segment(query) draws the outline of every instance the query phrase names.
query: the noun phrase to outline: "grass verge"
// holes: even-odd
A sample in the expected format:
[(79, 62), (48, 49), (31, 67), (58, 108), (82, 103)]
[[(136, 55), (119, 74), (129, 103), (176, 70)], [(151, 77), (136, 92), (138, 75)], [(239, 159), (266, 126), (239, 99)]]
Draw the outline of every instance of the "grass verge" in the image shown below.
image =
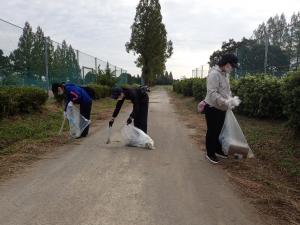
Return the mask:
[[(12, 175), (17, 171), (41, 157), (46, 152), (52, 151), (58, 146), (76, 141), (77, 142), (81, 140), (69, 139), (67, 122), (65, 125), (63, 135), (58, 135), (59, 130), (63, 119), (63, 114), (62, 107), (58, 105), (53, 100), (49, 100), (40, 112), (36, 112), (32, 114), (22, 115), (2, 119), (0, 122), (0, 180), (5, 179)], [(107, 119), (111, 116), (115, 103), (112, 99), (107, 98), (92, 102), (93, 103), (91, 115), (92, 127), (96, 125), (99, 121)]]
[[(253, 159), (239, 160), (231, 159), (222, 161), (221, 164), (226, 171), (230, 180), (239, 187), (240, 192), (255, 206), (262, 215), (266, 217), (266, 223), (271, 224), (300, 224), (300, 159), (300, 140), (286, 127), (284, 122), (278, 121), (257, 120), (238, 115), (237, 118), (249, 144), (257, 157)], [(193, 136), (194, 140), (199, 144), (200, 149), (205, 151), (205, 142), (206, 124), (204, 115), (199, 115), (196, 111), (196, 103), (193, 98), (187, 98), (177, 94), (169, 90), (170, 97), (182, 119), (186, 124), (189, 127), (197, 130), (197, 134)]]

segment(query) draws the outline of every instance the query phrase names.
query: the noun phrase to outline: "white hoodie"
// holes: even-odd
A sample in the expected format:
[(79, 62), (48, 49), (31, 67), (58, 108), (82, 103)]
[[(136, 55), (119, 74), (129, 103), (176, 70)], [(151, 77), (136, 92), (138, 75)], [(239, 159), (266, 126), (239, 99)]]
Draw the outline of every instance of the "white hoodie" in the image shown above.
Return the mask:
[(227, 74), (221, 70), (219, 66), (216, 65), (210, 69), (207, 79), (207, 92), (205, 100), (206, 104), (207, 103), (211, 106), (221, 110), (225, 112), (228, 108), (226, 101), (232, 94), (230, 88), (229, 78), (229, 74)]

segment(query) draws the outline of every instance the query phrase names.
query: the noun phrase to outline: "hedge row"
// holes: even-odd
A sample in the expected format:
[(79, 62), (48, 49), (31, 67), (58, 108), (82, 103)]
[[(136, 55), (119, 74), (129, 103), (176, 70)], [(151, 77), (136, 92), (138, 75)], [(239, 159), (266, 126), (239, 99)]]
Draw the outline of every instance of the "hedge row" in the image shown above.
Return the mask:
[[(112, 88), (111, 87), (106, 85), (91, 84), (86, 86), (92, 88), (95, 92), (95, 99), (98, 99), (107, 97), (111, 96), (111, 92)], [(141, 86), (138, 84), (125, 84), (121, 86), (123, 87), (132, 88), (136, 88)]]
[(91, 88), (95, 91), (95, 99), (98, 99), (107, 97), (111, 95), (111, 87), (105, 85), (89, 84), (91, 85), (86, 85)]
[(32, 111), (36, 111), (40, 109), (42, 105), (44, 105), (48, 97), (47, 93), (42, 89), (33, 87), (0, 87), (0, 118), (5, 117), (3, 116), (13, 115), (21, 113), (28, 113)]
[(283, 83), (283, 79), (279, 79), (275, 77), (267, 76), (247, 76), (237, 81), (231, 83), (233, 84), (231, 85), (233, 94), (239, 96), (242, 101), (241, 105), (235, 110), (241, 114), (256, 118), (269, 118), (274, 119), (283, 118), (284, 116), (283, 110), (284, 106), (283, 101), (283, 96), (281, 93), (281, 87)]
[[(238, 80), (231, 80), (231, 89), (234, 95), (239, 96), (242, 101), (241, 105), (235, 110), (241, 114), (256, 118), (269, 118), (273, 119), (284, 118), (288, 118), (290, 125), (300, 131), (300, 71), (295, 72), (290, 72), (285, 78), (280, 78), (264, 75), (247, 76)], [(197, 101), (204, 99), (206, 94), (206, 79), (194, 78), (178, 81), (173, 84), (173, 90), (178, 93), (182, 94), (185, 96), (194, 96)]]
[(193, 83), (195, 79), (196, 81), (196, 78), (192, 78), (190, 79), (185, 79), (178, 81), (174, 82), (173, 87), (174, 91), (176, 91), (176, 92), (184, 95), (185, 96), (193, 96)]
[(288, 75), (284, 80), (281, 86), (281, 90), (282, 98), (284, 104), (283, 111), (284, 115), (288, 116), (290, 126), (295, 128), (300, 131), (300, 71), (296, 71), (298, 72), (293, 72)]

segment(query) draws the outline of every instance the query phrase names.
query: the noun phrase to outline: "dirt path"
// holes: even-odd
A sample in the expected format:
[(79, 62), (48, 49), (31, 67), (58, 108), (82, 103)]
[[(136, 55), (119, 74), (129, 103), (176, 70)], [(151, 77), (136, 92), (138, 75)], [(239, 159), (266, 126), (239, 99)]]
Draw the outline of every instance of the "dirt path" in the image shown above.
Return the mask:
[(149, 134), (155, 140), (156, 150), (147, 150), (124, 147), (121, 142), (120, 130), (128, 115), (123, 113), (118, 118), (115, 124), (111, 145), (105, 145), (107, 131), (104, 127), (93, 133), (78, 145), (65, 145), (62, 150), (51, 153), (15, 178), (1, 184), (0, 189), (0, 225), (130, 225), (235, 225), (262, 224), (254, 209), (239, 198), (231, 184), (227, 181), (225, 173), (220, 167), (211, 165), (205, 161), (203, 154), (189, 137), (194, 131), (185, 127), (176, 114), (167, 94), (162, 88), (151, 93), (149, 123)]

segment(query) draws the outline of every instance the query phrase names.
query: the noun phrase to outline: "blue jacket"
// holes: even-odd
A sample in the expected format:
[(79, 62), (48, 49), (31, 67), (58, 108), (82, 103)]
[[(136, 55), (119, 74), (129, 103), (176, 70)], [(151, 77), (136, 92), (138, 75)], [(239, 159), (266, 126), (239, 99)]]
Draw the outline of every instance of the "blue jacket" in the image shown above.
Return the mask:
[(65, 109), (70, 101), (74, 102), (72, 103), (83, 104), (90, 104), (92, 103), (92, 99), (88, 94), (82, 87), (74, 85), (75, 84), (65, 84), (64, 86), (66, 98), (66, 105)]

